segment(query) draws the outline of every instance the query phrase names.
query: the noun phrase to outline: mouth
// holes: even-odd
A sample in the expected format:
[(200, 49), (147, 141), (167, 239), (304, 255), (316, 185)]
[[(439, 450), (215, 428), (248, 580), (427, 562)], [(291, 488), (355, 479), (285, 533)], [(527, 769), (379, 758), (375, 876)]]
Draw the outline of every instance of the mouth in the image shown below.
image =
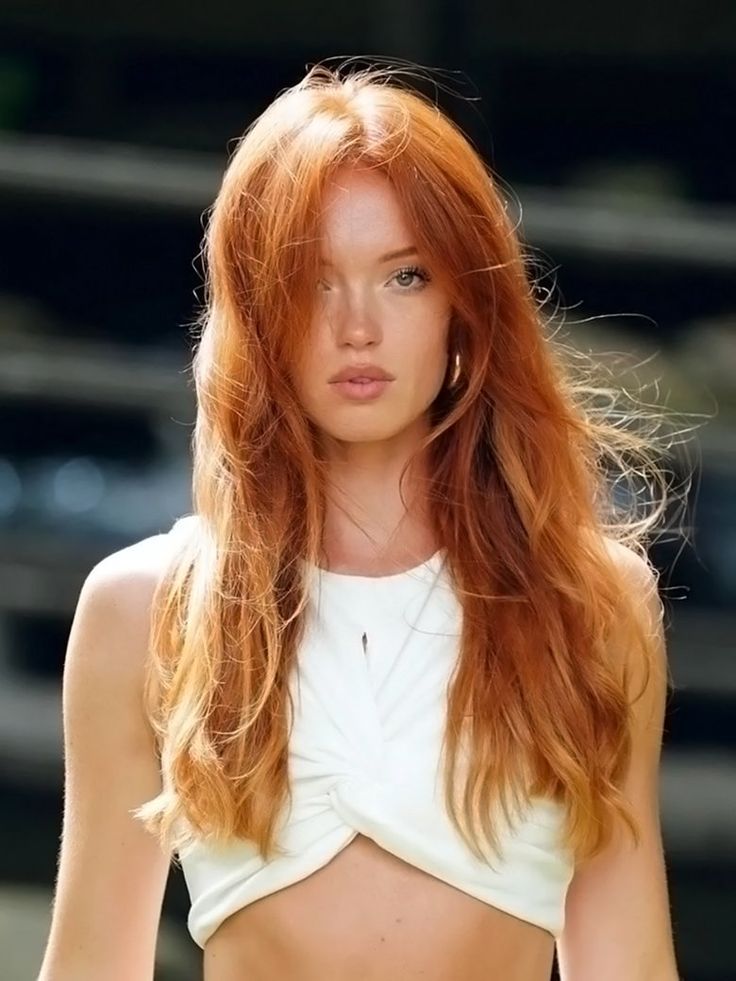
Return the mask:
[(358, 383), (366, 383), (374, 381), (389, 381), (393, 380), (393, 376), (379, 366), (366, 363), (347, 366), (332, 376), (329, 380), (330, 383), (341, 383), (345, 382)]
[(388, 378), (376, 378), (356, 377), (352, 379), (332, 382), (331, 387), (336, 390), (344, 397), (354, 400), (367, 400), (375, 398), (382, 394), (393, 381)]

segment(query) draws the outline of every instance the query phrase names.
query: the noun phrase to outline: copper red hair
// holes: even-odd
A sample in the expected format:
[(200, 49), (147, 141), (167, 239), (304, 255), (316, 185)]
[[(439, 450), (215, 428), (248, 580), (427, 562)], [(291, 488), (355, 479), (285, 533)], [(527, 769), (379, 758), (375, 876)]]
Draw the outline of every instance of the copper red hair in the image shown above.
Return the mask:
[[(265, 856), (277, 851), (277, 819), (288, 798), (289, 678), (302, 636), (306, 603), (302, 558), (321, 564), (327, 473), (314, 429), (300, 408), (288, 371), (307, 341), (319, 258), (319, 206), (327, 182), (341, 166), (373, 167), (391, 181), (416, 237), (415, 243), (452, 298), (451, 351), (459, 355), (459, 375), (449, 374), (431, 412), (429, 435), (416, 452), (430, 455), (428, 495), (436, 528), (463, 611), (460, 653), (448, 698), (444, 769), (448, 812), (475, 853), (498, 841), (491, 811), (542, 793), (565, 803), (569, 816), (565, 841), (581, 857), (605, 845), (617, 816), (638, 836), (619, 785), (632, 751), (629, 722), (633, 698), (622, 650), (647, 673), (656, 642), (619, 557), (622, 549), (647, 564), (646, 538), (665, 515), (666, 478), (656, 463), (654, 428), (623, 426), (613, 386), (592, 386), (575, 355), (550, 333), (540, 311), (523, 249), (494, 176), (460, 128), (429, 99), (378, 68), (341, 73), (319, 65), (272, 103), (247, 129), (229, 162), (206, 229), (207, 298), (194, 364), (198, 414), (193, 441), (193, 505), (181, 546), (158, 588), (152, 623), (147, 705), (160, 751), (164, 788), (136, 814), (171, 847), (181, 849), (194, 835), (222, 842), (236, 835), (254, 840)], [(469, 753), (459, 791), (457, 762), (466, 739)], [(645, 503), (635, 491), (642, 478), (650, 492)]]

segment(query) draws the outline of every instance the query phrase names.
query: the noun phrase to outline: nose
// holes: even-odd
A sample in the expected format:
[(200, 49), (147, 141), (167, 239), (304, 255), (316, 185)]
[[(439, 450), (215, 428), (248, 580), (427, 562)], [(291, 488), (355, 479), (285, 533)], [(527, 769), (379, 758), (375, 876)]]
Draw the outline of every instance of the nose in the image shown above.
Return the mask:
[(355, 290), (344, 294), (330, 311), (332, 330), (337, 346), (348, 345), (361, 346), (371, 343), (378, 343), (382, 337), (382, 329), (380, 317), (375, 305), (368, 293)]

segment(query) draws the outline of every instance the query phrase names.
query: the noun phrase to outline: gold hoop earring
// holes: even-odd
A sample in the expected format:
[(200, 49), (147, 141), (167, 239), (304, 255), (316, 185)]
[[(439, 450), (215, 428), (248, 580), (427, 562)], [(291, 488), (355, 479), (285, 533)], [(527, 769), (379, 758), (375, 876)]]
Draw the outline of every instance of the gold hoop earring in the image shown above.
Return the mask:
[(460, 353), (456, 351), (454, 358), (454, 367), (450, 383), (453, 387), (457, 382), (461, 373), (461, 362)]

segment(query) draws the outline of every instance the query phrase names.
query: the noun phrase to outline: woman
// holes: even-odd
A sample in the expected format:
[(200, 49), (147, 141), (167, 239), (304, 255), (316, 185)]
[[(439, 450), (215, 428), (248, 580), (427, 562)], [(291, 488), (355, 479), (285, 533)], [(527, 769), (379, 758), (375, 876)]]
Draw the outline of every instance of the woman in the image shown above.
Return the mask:
[(188, 929), (203, 950), (205, 981), (482, 981), (549, 981), (556, 946), (563, 981), (673, 981), (677, 979), (658, 812), (657, 783), (668, 675), (656, 578), (642, 541), (663, 513), (664, 496), (644, 515), (615, 508), (607, 469), (627, 459), (619, 483), (649, 467), (655, 487), (663, 482), (652, 462), (653, 439), (627, 431), (592, 405), (598, 393), (577, 382), (562, 346), (546, 335), (518, 241), (492, 176), (462, 132), (426, 98), (377, 68), (341, 72), (321, 65), (277, 98), (249, 128), (228, 166), (206, 230), (208, 294), (194, 366), (198, 411), (194, 440), (193, 512), (168, 531), (105, 557), (83, 585), (70, 637), (64, 680), (67, 798), (55, 911), (40, 981), (139, 981), (151, 977), (160, 909), (170, 856), (180, 860), (192, 898)]

